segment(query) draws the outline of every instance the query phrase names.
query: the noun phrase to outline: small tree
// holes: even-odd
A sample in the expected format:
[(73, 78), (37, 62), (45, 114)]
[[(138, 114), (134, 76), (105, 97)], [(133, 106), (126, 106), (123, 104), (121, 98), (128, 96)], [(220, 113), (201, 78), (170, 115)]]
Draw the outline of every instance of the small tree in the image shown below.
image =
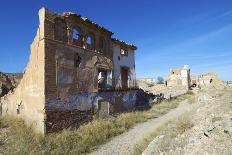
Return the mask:
[(159, 76), (157, 78), (157, 84), (164, 84), (164, 80), (163, 77)]

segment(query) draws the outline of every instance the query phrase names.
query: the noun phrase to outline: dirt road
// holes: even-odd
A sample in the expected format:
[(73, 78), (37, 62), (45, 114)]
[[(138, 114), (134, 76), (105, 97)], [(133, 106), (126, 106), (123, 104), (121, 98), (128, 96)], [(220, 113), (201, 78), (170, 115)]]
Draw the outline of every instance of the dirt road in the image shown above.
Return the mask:
[(180, 104), (176, 109), (173, 109), (169, 112), (161, 117), (152, 119), (144, 123), (139, 124), (132, 129), (125, 133), (114, 138), (109, 142), (99, 147), (99, 149), (89, 154), (92, 155), (126, 155), (130, 154), (133, 150), (134, 146), (141, 140), (145, 137), (152, 133), (154, 130), (167, 122), (172, 119), (176, 117), (177, 117), (185, 112), (190, 109), (191, 106), (189, 105), (188, 100), (183, 100)]

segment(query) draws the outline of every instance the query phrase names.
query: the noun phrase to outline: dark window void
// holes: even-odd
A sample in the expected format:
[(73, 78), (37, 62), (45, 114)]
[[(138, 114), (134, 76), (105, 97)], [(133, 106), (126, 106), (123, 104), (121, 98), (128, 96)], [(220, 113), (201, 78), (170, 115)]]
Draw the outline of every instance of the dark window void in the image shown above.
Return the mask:
[(128, 75), (128, 68), (124, 67), (121, 67), (121, 80), (122, 88), (128, 88), (128, 78), (129, 80)]
[(75, 67), (80, 67), (81, 61), (81, 57), (77, 54), (75, 54), (74, 57), (74, 63)]
[(68, 39), (67, 34), (67, 26), (66, 22), (62, 19), (58, 18), (55, 19), (54, 35), (54, 39), (59, 41), (66, 42), (67, 42)]
[(210, 79), (210, 83), (214, 82), (213, 81), (213, 79)]
[(16, 111), (17, 109), (17, 114), (20, 114), (21, 102), (18, 106), (17, 104), (17, 108)]
[(105, 41), (104, 37), (100, 37), (99, 40), (99, 51), (100, 53), (104, 53), (105, 51)]
[(102, 70), (98, 70), (98, 88), (103, 89), (107, 87), (107, 70), (100, 69)]
[(127, 56), (128, 55), (128, 51), (126, 51), (126, 50), (121, 48), (120, 53), (122, 55)]
[(20, 109), (17, 109), (17, 114), (20, 114)]

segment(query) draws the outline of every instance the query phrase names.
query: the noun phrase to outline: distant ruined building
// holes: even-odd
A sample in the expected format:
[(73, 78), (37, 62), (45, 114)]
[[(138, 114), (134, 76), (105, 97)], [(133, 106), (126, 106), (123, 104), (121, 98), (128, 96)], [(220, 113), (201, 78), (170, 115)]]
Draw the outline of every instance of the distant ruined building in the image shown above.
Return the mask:
[(217, 88), (224, 87), (225, 83), (225, 82), (220, 79), (215, 73), (209, 73), (211, 72), (199, 75), (198, 79), (198, 83), (197, 83), (199, 87), (213, 87)]
[(137, 47), (117, 39), (112, 38), (112, 32), (82, 16), (70, 12), (66, 12), (61, 14), (50, 11), (42, 7), (39, 12), (39, 25), (36, 36), (31, 46), (31, 53), (29, 62), (24, 72), (22, 80), (14, 91), (9, 93), (1, 98), (0, 103), (0, 113), (4, 115), (8, 114), (22, 118), (38, 132), (44, 134), (72, 126), (78, 126), (87, 121), (92, 119), (92, 115), (96, 114), (103, 117), (108, 114), (120, 112), (126, 110), (133, 109), (137, 101), (136, 95), (137, 91), (136, 83), (135, 62), (135, 51)]
[(166, 80), (166, 85), (169, 87), (182, 87), (188, 90), (190, 89), (191, 84), (190, 73), (190, 69), (188, 65), (184, 65), (184, 67), (183, 68), (171, 69), (170, 68), (170, 73)]

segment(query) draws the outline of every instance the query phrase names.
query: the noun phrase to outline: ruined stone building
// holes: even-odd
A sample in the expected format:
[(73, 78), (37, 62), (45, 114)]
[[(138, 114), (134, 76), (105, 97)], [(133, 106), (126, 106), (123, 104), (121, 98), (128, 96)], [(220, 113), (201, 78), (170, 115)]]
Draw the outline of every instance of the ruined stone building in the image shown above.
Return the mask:
[(203, 87), (214, 86), (222, 85), (226, 84), (214, 73), (209, 73), (211, 72), (199, 75), (198, 79), (198, 83), (197, 83), (199, 87)]
[(190, 69), (188, 65), (184, 65), (184, 67), (180, 69), (181, 68), (174, 69), (170, 69), (170, 73), (168, 77), (167, 76), (166, 85), (169, 87), (183, 87), (187, 89), (187, 90), (189, 89), (191, 84), (190, 75)]
[(196, 87), (198, 83), (198, 79), (197, 76), (193, 75), (191, 75), (190, 79), (191, 77), (191, 87)]
[(93, 114), (104, 115), (115, 113), (125, 110), (132, 109), (136, 103), (136, 93), (135, 54), (136, 46), (129, 44), (117, 39), (112, 38), (113, 33), (105, 28), (77, 14), (66, 12), (61, 14), (50, 11), (42, 7), (39, 12), (39, 25), (36, 36), (31, 46), (31, 53), (29, 62), (24, 71), (22, 80), (14, 91), (2, 97), (0, 101), (0, 113), (4, 115), (8, 114), (23, 118), (27, 124), (31, 124), (34, 129), (42, 134), (53, 131), (72, 126), (77, 126), (91, 119)]

